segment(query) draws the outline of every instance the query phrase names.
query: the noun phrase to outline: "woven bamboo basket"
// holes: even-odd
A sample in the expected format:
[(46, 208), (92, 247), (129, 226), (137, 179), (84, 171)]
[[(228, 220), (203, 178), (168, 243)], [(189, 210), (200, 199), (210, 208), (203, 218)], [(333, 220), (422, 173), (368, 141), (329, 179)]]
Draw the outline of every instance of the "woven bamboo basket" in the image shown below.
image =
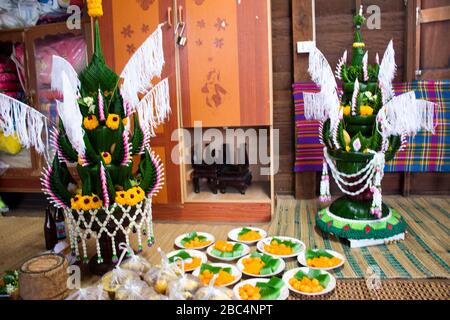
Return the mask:
[(60, 300), (65, 298), (68, 293), (67, 282), (68, 276), (67, 271), (68, 263), (64, 256), (53, 254), (43, 254), (30, 259), (21, 266), (19, 276), (19, 288), (21, 298), (27, 300)]

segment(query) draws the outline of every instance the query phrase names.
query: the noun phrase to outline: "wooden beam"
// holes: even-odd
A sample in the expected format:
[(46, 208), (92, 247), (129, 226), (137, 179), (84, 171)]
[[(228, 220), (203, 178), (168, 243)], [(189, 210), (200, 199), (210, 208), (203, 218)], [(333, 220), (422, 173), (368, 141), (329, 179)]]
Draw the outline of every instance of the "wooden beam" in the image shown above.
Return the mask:
[[(292, 15), (293, 45), (294, 80), (296, 82), (304, 82), (311, 81), (308, 73), (309, 55), (307, 54), (297, 54), (297, 42), (302, 41), (310, 41), (314, 40), (314, 29), (315, 18), (313, 10), (314, 10), (314, 0), (292, 0)], [(311, 199), (316, 197), (316, 172), (301, 172), (295, 174), (295, 197), (298, 199)], [(296, 141), (296, 135), (293, 140)]]
[(420, 23), (426, 23), (450, 20), (450, 6), (445, 6), (443, 7), (439, 7), (426, 9), (422, 9), (420, 12)]
[(415, 44), (416, 14), (416, 1), (412, 0), (407, 3), (406, 21), (405, 34), (405, 43), (404, 66), (404, 81), (409, 82), (415, 80), (415, 74), (416, 64), (414, 52), (415, 52)]

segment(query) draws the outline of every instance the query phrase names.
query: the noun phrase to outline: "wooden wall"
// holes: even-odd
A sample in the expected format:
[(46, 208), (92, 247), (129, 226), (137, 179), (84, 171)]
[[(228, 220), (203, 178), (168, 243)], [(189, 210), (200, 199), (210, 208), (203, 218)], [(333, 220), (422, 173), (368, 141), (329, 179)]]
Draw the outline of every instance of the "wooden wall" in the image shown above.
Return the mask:
[(293, 80), (293, 60), (292, 55), (293, 49), (292, 34), (291, 1), (287, 0), (271, 0), (272, 14), (272, 38), (273, 70), (273, 108), (274, 128), (279, 130), (280, 154), (278, 174), (275, 177), (275, 192), (279, 194), (294, 194), (294, 182), (295, 178), (293, 170), (294, 161), (294, 124), (293, 122), (294, 112), (291, 87)]

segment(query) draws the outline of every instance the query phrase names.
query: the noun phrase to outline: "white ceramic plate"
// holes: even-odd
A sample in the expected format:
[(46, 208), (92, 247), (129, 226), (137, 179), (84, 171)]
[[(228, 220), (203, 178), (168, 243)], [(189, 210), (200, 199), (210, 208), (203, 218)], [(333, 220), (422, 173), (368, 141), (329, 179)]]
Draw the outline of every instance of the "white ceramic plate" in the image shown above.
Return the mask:
[(302, 268), (298, 268), (292, 269), (286, 272), (283, 276), (283, 280), (291, 291), (301, 295), (313, 296), (324, 295), (334, 290), (336, 286), (336, 281), (335, 277), (328, 272), (323, 270), (320, 270), (321, 274), (327, 274), (330, 276), (330, 280), (328, 284), (325, 289), (321, 292), (315, 293), (308, 293), (296, 290), (289, 284), (289, 280), (294, 277), (295, 274), (300, 270), (306, 274), (310, 271), (310, 268), (304, 267), (300, 267)]
[[(276, 236), (274, 237), (268, 237), (261, 240), (257, 242), (257, 248), (259, 251), (277, 258), (289, 258), (298, 256), (301, 252), (304, 252), (306, 248), (305, 244), (301, 241), (297, 239), (291, 237), (281, 236)], [(301, 246), (300, 250), (289, 255), (277, 255), (269, 253), (264, 250), (264, 245), (266, 244), (270, 244), (273, 238), (276, 238), (284, 241), (288, 240), (294, 242), (299, 243)]]
[[(302, 253), (298, 255), (297, 259), (300, 264), (311, 269), (324, 270), (331, 270), (339, 268), (345, 263), (345, 256), (335, 251), (326, 249), (325, 251), (328, 253), (341, 260), (341, 263), (333, 267), (325, 268), (312, 267), (307, 265), (306, 259), (305, 254), (306, 256), (306, 250), (302, 252)], [(317, 251), (319, 249), (313, 249), (313, 251)]]
[[(234, 286), (233, 291), (234, 295), (237, 300), (242, 300), (239, 294), (239, 291), (240, 287), (245, 286), (243, 285), (249, 284), (255, 287), (257, 283), (260, 282), (266, 283), (270, 281), (270, 278), (259, 278), (257, 279), (250, 279), (243, 281), (239, 283)], [(289, 296), (289, 290), (287, 285), (286, 284), (281, 288), (279, 297), (275, 300), (286, 300)]]
[(185, 249), (192, 249), (199, 250), (204, 249), (212, 245), (215, 241), (215, 237), (212, 235), (208, 233), (202, 232), (197, 232), (197, 234), (201, 236), (204, 236), (208, 239), (205, 241), (210, 241), (210, 243), (208, 245), (200, 247), (192, 248), (186, 248), (182, 243), (182, 239), (183, 239), (189, 236), (190, 233), (186, 233), (179, 236), (175, 239), (175, 245), (180, 248)]
[(246, 273), (244, 270), (243, 260), (250, 257), (250, 255), (247, 255), (238, 260), (237, 264), (236, 264), (239, 270), (244, 274), (248, 276), (259, 278), (263, 278), (270, 277), (274, 276), (280, 273), (285, 269), (286, 265), (283, 259), (278, 257), (273, 257), (279, 259), (281, 263), (280, 264), (276, 271), (270, 274), (262, 275), (257, 275), (249, 273)]
[[(197, 250), (187, 249), (183, 249), (179, 250), (176, 250), (171, 252), (166, 256), (169, 258), (176, 255), (181, 251), (185, 251), (187, 253), (192, 257), (196, 257), (201, 259), (201, 263), (206, 263), (208, 259), (205, 253)], [(190, 272), (196, 269), (191, 269), (193, 270), (185, 270), (185, 272)]]
[[(227, 287), (235, 284), (240, 281), (241, 277), (242, 279), (242, 274), (236, 266), (230, 264), (222, 263), (210, 263), (209, 265), (216, 267), (227, 268), (231, 268), (231, 273), (234, 277), (234, 281), (233, 281), (228, 284), (224, 285), (224, 287)], [(193, 271), (192, 275), (198, 277), (200, 274), (200, 267)]]
[[(214, 249), (214, 245), (208, 247), (206, 251), (209, 256), (215, 259), (228, 262), (238, 259), (250, 253), (250, 249), (248, 245), (241, 243), (241, 244), (243, 247), (244, 248), (241, 255), (234, 257), (227, 258), (223, 257), (215, 256), (212, 252)], [(233, 242), (229, 241), (226, 243), (229, 243), (234, 245), (238, 242)]]
[(228, 234), (229, 239), (233, 240), (231, 241), (239, 242), (247, 244), (253, 244), (257, 242), (261, 239), (265, 238), (267, 236), (267, 232), (264, 230), (259, 228), (253, 227), (245, 227), (246, 228), (256, 231), (258, 231), (261, 236), (261, 238), (257, 240), (248, 241), (244, 241), (239, 239), (238, 235), (244, 227), (242, 227), (240, 228), (236, 228), (230, 231)]

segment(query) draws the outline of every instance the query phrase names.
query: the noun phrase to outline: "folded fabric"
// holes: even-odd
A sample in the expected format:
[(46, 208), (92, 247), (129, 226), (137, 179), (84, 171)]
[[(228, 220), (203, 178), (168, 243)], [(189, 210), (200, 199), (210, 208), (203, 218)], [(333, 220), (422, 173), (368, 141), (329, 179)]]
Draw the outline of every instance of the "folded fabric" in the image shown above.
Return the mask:
[(0, 92), (9, 91), (17, 91), (21, 90), (21, 86), (20, 83), (16, 82), (0, 82)]
[(13, 73), (6, 73), (0, 72), (0, 83), (5, 83), (12, 82), (16, 83), (18, 82), (18, 78), (17, 74)]

